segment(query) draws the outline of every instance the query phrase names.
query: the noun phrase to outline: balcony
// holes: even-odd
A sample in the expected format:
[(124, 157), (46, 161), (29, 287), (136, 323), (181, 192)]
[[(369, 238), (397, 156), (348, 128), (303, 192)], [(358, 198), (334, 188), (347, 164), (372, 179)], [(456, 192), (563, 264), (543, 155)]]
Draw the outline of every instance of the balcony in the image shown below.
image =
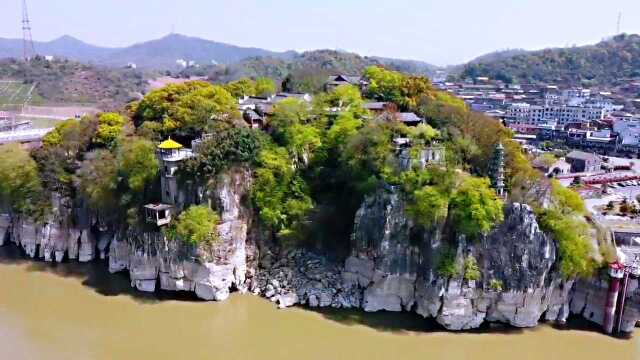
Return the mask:
[(145, 217), (147, 222), (158, 226), (162, 226), (166, 225), (170, 223), (172, 219), (172, 214), (173, 206), (166, 204), (149, 204), (145, 206)]

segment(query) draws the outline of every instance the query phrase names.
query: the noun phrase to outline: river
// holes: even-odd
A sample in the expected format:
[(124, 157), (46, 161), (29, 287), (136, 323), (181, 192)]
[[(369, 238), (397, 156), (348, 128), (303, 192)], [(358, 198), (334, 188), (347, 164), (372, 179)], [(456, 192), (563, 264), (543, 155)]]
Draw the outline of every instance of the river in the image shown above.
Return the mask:
[(104, 264), (48, 264), (23, 260), (14, 246), (0, 248), (0, 360), (79, 360), (244, 359), (286, 360), (291, 359), (403, 359), (539, 360), (640, 359), (640, 331), (632, 340), (621, 340), (602, 335), (593, 327), (573, 324), (573, 330), (559, 330), (545, 324), (535, 329), (489, 328), (479, 332), (453, 333), (440, 330), (431, 322), (414, 315), (385, 313), (365, 314), (355, 311), (314, 311), (298, 308), (279, 310), (268, 301), (251, 295), (234, 295), (227, 301), (220, 303), (201, 302), (187, 295), (177, 298), (175, 294), (141, 294), (130, 290), (127, 276), (123, 274), (109, 275)]

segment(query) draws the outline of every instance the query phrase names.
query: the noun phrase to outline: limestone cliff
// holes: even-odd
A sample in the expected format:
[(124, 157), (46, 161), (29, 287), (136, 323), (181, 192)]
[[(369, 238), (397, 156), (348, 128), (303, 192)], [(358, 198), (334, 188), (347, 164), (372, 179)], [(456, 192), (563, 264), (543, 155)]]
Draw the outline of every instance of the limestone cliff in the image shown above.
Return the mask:
[[(356, 215), (351, 241), (352, 253), (344, 262), (302, 250), (265, 249), (259, 272), (257, 244), (263, 236), (256, 228), (255, 215), (245, 203), (252, 182), (249, 168), (237, 167), (220, 176), (202, 197), (220, 212), (221, 223), (217, 226), (221, 241), (211, 246), (192, 247), (168, 240), (159, 232), (146, 232), (136, 228), (123, 231), (105, 226), (98, 215), (93, 214), (80, 203), (54, 196), (54, 210), (43, 226), (26, 219), (0, 216), (0, 246), (7, 239), (21, 246), (27, 255), (50, 261), (74, 260), (89, 261), (97, 257), (108, 257), (110, 272), (128, 271), (133, 286), (142, 291), (153, 291), (159, 288), (172, 291), (190, 291), (205, 300), (225, 300), (233, 290), (249, 291), (269, 298), (281, 307), (303, 304), (313, 307), (361, 308), (365, 311), (414, 311), (424, 317), (432, 317), (447, 329), (456, 330), (476, 328), (484, 322), (503, 322), (519, 327), (534, 327), (541, 319), (565, 321), (571, 311), (597, 323), (602, 323), (607, 281), (598, 279), (576, 282), (562, 280), (556, 270), (557, 252), (554, 241), (540, 230), (532, 209), (526, 205), (512, 204), (505, 207), (505, 220), (488, 234), (475, 241), (467, 241), (462, 237), (446, 240), (451, 234), (444, 224), (429, 231), (419, 230), (405, 214), (405, 201), (400, 191), (392, 187), (387, 187), (366, 198)], [(436, 266), (441, 249), (448, 243), (455, 244), (456, 263), (471, 255), (476, 259), (482, 275), (478, 281), (465, 280), (462, 275), (452, 278), (439, 277)], [(637, 280), (631, 280), (622, 325), (623, 331), (630, 332), (640, 316), (640, 291)]]
[(218, 227), (219, 241), (213, 245), (195, 247), (168, 240), (159, 232), (147, 233), (130, 231), (121, 239), (116, 238), (111, 242), (109, 254), (109, 271), (116, 272), (128, 269), (133, 286), (142, 291), (154, 291), (159, 279), (160, 289), (174, 291), (193, 291), (200, 299), (221, 301), (227, 298), (232, 289), (246, 291), (246, 279), (253, 276), (255, 269), (247, 266), (247, 260), (255, 257), (254, 247), (247, 244), (247, 234), (251, 224), (250, 211), (243, 205), (251, 184), (251, 174), (248, 168), (235, 168), (219, 177), (206, 196), (215, 208), (219, 209), (221, 222)]
[(61, 261), (66, 258), (86, 262), (100, 256), (109, 258), (109, 271), (114, 272), (128, 270), (132, 285), (142, 291), (154, 291), (158, 282), (161, 289), (175, 291), (192, 291), (204, 300), (225, 300), (232, 289), (246, 290), (245, 280), (255, 274), (256, 249), (246, 240), (252, 217), (249, 209), (244, 205), (251, 183), (251, 171), (246, 167), (237, 167), (218, 177), (207, 194), (207, 198), (220, 213), (221, 222), (218, 227), (219, 242), (210, 246), (193, 247), (166, 239), (161, 232), (145, 232), (138, 229), (120, 230), (101, 225), (99, 217), (92, 214), (85, 208), (77, 206), (67, 199), (60, 199), (54, 195), (54, 212), (42, 225), (35, 224), (28, 219), (0, 217), (0, 238), (7, 238), (22, 247), (28, 256), (42, 258), (47, 261)]

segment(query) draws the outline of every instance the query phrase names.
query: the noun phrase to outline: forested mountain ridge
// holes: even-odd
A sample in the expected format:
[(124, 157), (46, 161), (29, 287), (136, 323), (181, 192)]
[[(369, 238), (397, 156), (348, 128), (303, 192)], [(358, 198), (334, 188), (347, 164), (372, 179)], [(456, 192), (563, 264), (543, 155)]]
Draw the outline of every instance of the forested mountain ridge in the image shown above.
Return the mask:
[(418, 61), (363, 56), (343, 51), (329, 50), (316, 50), (300, 53), (288, 59), (269, 57), (255, 57), (244, 60), (236, 64), (187, 68), (181, 72), (181, 76), (207, 76), (212, 82), (223, 83), (246, 77), (252, 78), (267, 77), (272, 79), (279, 83), (284, 80), (288, 91), (315, 93), (321, 91), (328, 76), (338, 74), (357, 75), (362, 74), (367, 67), (374, 66), (384, 66), (390, 69), (407, 73), (424, 76), (432, 76), (438, 68), (430, 64)]
[(522, 83), (536, 82), (547, 83), (561, 83), (586, 86), (593, 85), (612, 84), (616, 79), (640, 76), (640, 35), (630, 35), (622, 34), (594, 45), (566, 48), (555, 48), (521, 53), (517, 51), (511, 56), (501, 56), (485, 58), (481, 58), (464, 66), (458, 77), (463, 78), (485, 76), (511, 83), (517, 82)]

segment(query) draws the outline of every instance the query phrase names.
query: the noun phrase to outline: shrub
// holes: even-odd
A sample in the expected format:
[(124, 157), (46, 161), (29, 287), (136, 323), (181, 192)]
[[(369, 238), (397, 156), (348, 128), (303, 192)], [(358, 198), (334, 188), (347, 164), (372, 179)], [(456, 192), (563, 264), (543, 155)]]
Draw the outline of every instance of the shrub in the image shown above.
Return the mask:
[(538, 218), (540, 226), (543, 230), (552, 234), (557, 242), (559, 255), (559, 266), (561, 274), (566, 278), (583, 277), (589, 277), (594, 273), (597, 267), (597, 263), (592, 259), (592, 252), (593, 248), (590, 242), (587, 223), (583, 220), (571, 214), (564, 214), (556, 209), (548, 209), (540, 212)]
[(449, 247), (445, 247), (440, 250), (438, 258), (436, 269), (437, 274), (442, 277), (449, 278), (456, 277), (460, 275), (460, 270), (458, 265), (456, 261), (456, 251)]
[(490, 289), (494, 291), (499, 292), (503, 290), (503, 283), (501, 280), (497, 279), (491, 279), (489, 283), (489, 285)]
[(481, 272), (478, 266), (476, 259), (473, 255), (469, 255), (464, 261), (464, 279), (469, 280), (480, 280), (481, 276)]
[(564, 187), (556, 180), (551, 180), (552, 188), (551, 193), (554, 205), (558, 210), (565, 214), (573, 213), (575, 214), (582, 215), (586, 214), (586, 210), (584, 202), (578, 193), (568, 188)]
[(167, 236), (173, 240), (178, 239), (192, 245), (209, 244), (213, 243), (219, 239), (216, 231), (216, 227), (219, 222), (219, 216), (207, 206), (192, 206), (179, 215), (177, 219), (167, 231)]

